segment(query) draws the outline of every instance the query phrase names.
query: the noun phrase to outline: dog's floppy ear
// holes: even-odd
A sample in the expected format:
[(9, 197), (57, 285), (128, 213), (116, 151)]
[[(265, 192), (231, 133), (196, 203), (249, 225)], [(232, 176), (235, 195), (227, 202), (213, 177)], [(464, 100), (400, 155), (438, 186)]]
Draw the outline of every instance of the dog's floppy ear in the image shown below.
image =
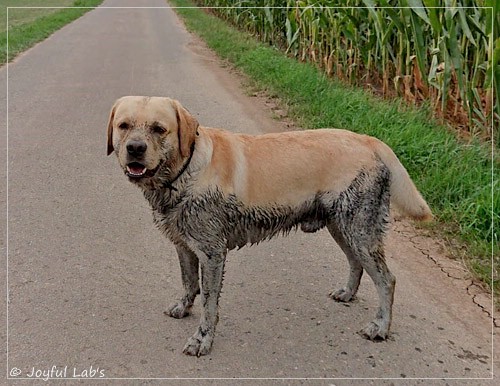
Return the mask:
[(112, 133), (113, 135), (113, 122), (115, 114), (116, 109), (118, 104), (118, 99), (113, 106), (111, 110), (108, 122), (107, 131), (107, 153), (108, 157), (114, 150)]
[(198, 121), (177, 101), (173, 99), (173, 104), (176, 112), (178, 127), (179, 148), (182, 157), (188, 157), (190, 153), (191, 146), (195, 139), (199, 125)]

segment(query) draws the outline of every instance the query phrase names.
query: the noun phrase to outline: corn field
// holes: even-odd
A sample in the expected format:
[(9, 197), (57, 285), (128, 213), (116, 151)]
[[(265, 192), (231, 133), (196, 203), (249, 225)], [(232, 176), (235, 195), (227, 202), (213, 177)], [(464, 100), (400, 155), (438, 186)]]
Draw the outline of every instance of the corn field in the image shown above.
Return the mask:
[(211, 8), (212, 12), (254, 35), (265, 42), (278, 47), (299, 60), (313, 62), (330, 76), (351, 84), (371, 88), (375, 93), (389, 97), (399, 95), (410, 103), (428, 103), (439, 117), (450, 121), (464, 131), (490, 139), (500, 146), (500, 93), (498, 87), (500, 76), (500, 6), (498, 0), (348, 0), (341, 2), (330, 0), (239, 0), (198, 0), (199, 5)]

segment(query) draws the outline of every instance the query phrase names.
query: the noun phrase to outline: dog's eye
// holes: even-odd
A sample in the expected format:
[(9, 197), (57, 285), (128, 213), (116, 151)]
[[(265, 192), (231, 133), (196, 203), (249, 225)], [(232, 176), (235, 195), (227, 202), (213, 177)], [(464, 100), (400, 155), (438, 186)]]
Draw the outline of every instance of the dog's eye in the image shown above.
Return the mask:
[(129, 128), (129, 124), (125, 122), (123, 122), (118, 126), (120, 129), (127, 130)]
[(158, 133), (160, 134), (165, 132), (167, 130), (161, 126), (157, 124), (156, 124), (152, 126), (151, 129), (153, 132)]

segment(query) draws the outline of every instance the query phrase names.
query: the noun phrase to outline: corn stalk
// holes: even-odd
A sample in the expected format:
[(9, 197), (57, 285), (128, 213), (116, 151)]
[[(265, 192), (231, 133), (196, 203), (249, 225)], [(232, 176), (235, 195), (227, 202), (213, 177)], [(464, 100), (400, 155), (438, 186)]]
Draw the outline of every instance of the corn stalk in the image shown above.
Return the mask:
[(279, 48), (300, 60), (313, 62), (331, 76), (354, 85), (364, 85), (385, 96), (399, 95), (411, 103), (429, 102), (438, 116), (449, 120), (462, 129), (494, 140), (500, 146), (500, 130), (492, 130), (500, 125), (500, 94), (498, 87), (500, 76), (500, 12), (497, 0), (348, 0), (341, 2), (330, 0), (254, 0), (197, 0), (200, 5), (211, 7), (213, 12), (263, 41)]

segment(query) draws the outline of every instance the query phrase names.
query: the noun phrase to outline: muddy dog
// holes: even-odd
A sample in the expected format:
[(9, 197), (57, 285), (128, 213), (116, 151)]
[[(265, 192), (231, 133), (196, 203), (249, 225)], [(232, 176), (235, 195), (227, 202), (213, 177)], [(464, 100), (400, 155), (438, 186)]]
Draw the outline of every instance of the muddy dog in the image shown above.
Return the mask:
[[(207, 354), (211, 349), (218, 320), (218, 303), (222, 285), (225, 259), (228, 251), (300, 228), (303, 232), (314, 232), (325, 227), (346, 254), (351, 268), (346, 286), (329, 294), (336, 301), (348, 302), (355, 296), (364, 269), (375, 283), (379, 298), (379, 307), (375, 319), (360, 332), (370, 340), (387, 339), (391, 323), (395, 279), (386, 266), (384, 255), (383, 238), (389, 216), (390, 202), (403, 214), (418, 220), (429, 220), (432, 216), (430, 209), (415, 187), (407, 172), (389, 147), (377, 139), (343, 130), (327, 129), (252, 136), (199, 126), (197, 120), (176, 100), (160, 97), (127, 96), (117, 100), (112, 108), (109, 119), (107, 153), (116, 152), (120, 165), (128, 179), (140, 188), (151, 205), (156, 226), (175, 244), (180, 262), (184, 295), (166, 311), (171, 317), (180, 318), (188, 315), (197, 294), (201, 293), (202, 314), (199, 326), (184, 348), (184, 354), (199, 356)], [(201, 287), (198, 279), (201, 266)]]

